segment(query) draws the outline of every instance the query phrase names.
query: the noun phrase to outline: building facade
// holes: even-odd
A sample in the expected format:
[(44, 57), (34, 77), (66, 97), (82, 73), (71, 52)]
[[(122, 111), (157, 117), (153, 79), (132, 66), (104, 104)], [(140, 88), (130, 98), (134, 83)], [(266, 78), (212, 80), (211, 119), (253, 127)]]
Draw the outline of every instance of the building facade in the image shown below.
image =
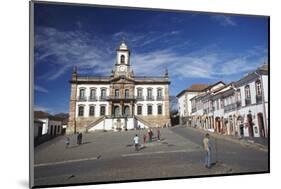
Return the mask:
[[(38, 129), (38, 136), (49, 136), (53, 137), (59, 135), (63, 134), (62, 133), (63, 128), (62, 127), (62, 119), (58, 117), (50, 115), (50, 114), (40, 111), (35, 111), (34, 114), (34, 116), (36, 120), (39, 124), (39, 121), (41, 125)], [(35, 126), (37, 126), (36, 124)]]
[(203, 92), (204, 89), (208, 87), (208, 85), (204, 84), (193, 84), (193, 85), (186, 89), (182, 91), (176, 96), (178, 100), (178, 112), (181, 126), (182, 125), (190, 125), (191, 123), (190, 121), (192, 109), (190, 100), (194, 97)]
[(75, 68), (71, 80), (71, 89), (70, 104), (69, 121), (67, 133), (79, 132), (85, 132), (97, 130), (124, 130), (137, 128), (166, 126), (170, 124), (169, 103), (169, 85), (170, 83), (167, 70), (165, 72), (163, 76), (150, 77), (148, 76), (135, 76), (130, 64), (130, 51), (124, 40), (116, 51), (116, 62), (110, 76), (97, 77), (93, 76), (79, 76)]
[(216, 132), (227, 135), (231, 135), (243, 137), (243, 136), (250, 137), (261, 137), (265, 138), (268, 137), (268, 65), (264, 64), (253, 72), (249, 73), (240, 79), (227, 85), (221, 85), (215, 90), (205, 91), (191, 99), (192, 109), (192, 126), (198, 126), (206, 130)]

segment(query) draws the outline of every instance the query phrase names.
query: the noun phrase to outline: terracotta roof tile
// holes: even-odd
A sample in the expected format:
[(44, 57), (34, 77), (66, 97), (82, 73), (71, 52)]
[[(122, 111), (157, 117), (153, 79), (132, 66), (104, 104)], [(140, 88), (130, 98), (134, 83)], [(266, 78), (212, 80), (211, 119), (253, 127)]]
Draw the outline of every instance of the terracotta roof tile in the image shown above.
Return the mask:
[(210, 85), (204, 84), (194, 84), (192, 85), (190, 86), (192, 87), (187, 88), (187, 91), (198, 91), (199, 92), (203, 90), (209, 86)]

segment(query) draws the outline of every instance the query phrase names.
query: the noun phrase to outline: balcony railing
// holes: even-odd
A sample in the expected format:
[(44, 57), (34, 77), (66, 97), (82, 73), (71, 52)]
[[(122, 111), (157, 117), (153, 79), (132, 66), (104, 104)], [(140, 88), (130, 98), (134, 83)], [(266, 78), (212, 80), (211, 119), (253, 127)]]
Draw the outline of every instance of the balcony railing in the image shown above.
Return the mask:
[(136, 99), (139, 101), (143, 101), (144, 99), (144, 97), (142, 96), (136, 96)]
[(134, 96), (109, 96), (108, 99), (113, 100), (133, 100), (137, 98)]
[(157, 96), (156, 99), (160, 101), (164, 100), (163, 99), (163, 96)]
[(245, 105), (247, 106), (251, 104), (251, 98), (246, 98), (245, 101)]
[(97, 101), (97, 97), (95, 96), (91, 96), (87, 99), (90, 101)]
[(224, 107), (224, 112), (228, 112), (236, 110), (237, 106), (236, 107), (236, 103), (232, 103), (234, 104), (230, 104)]
[(100, 96), (99, 99), (100, 101), (104, 101), (108, 100), (108, 96)]
[(77, 101), (87, 101), (86, 97), (84, 96), (78, 96)]
[(198, 110), (196, 108), (192, 108), (192, 113), (194, 113)]
[(258, 104), (262, 103), (262, 96), (260, 95), (256, 95), (256, 103)]
[(241, 107), (241, 101), (237, 101), (236, 103), (236, 107), (239, 108)]
[(154, 96), (147, 96), (146, 100), (149, 101), (153, 101), (154, 100)]

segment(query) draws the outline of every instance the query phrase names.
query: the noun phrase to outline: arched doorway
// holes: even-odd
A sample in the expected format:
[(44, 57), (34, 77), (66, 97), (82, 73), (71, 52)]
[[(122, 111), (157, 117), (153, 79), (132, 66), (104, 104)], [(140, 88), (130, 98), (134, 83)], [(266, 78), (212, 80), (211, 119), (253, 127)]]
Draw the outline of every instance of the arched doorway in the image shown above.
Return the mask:
[(114, 117), (119, 117), (120, 115), (120, 107), (118, 106), (114, 106), (114, 110), (113, 113)]
[(265, 135), (265, 129), (263, 115), (262, 113), (258, 113), (257, 115), (258, 117), (258, 121), (259, 129), (260, 137), (263, 137), (264, 139)]
[(127, 104), (124, 108), (124, 116), (126, 116), (126, 117), (130, 115), (130, 109), (128, 105)]
[(244, 128), (242, 118), (241, 116), (238, 116), (237, 120), (237, 124), (239, 128), (239, 132), (241, 138), (242, 137), (244, 136)]
[(247, 116), (247, 120), (249, 135), (249, 137), (253, 137), (254, 136), (253, 129), (253, 124), (252, 115), (250, 112)]
[(221, 131), (221, 121), (219, 117), (216, 117), (215, 120), (216, 124), (215, 122), (216, 128), (216, 132), (220, 133)]

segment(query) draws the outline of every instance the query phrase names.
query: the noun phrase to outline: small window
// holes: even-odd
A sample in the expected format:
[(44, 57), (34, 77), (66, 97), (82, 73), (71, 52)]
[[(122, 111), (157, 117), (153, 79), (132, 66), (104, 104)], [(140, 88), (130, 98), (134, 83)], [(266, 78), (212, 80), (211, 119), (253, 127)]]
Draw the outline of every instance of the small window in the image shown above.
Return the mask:
[(104, 116), (105, 114), (105, 106), (101, 106), (100, 109), (100, 116)]
[(246, 87), (245, 85), (245, 94), (246, 98), (250, 98), (251, 97), (250, 92), (250, 88), (248, 84)]
[(90, 91), (90, 95), (91, 99), (94, 99), (96, 96), (96, 89), (91, 89)]
[(152, 97), (152, 88), (148, 88), (147, 91), (147, 95), (148, 97)]
[(157, 90), (157, 97), (162, 97), (162, 89), (160, 88), (158, 89)]
[(125, 97), (129, 97), (129, 89), (125, 89)]
[(123, 55), (122, 54), (120, 60), (121, 64), (124, 64), (125, 62), (125, 56)]
[(84, 114), (84, 107), (83, 106), (79, 106), (78, 111), (78, 116), (83, 116)]
[[(158, 115), (162, 115), (162, 105), (158, 105), (158, 110), (157, 108), (158, 112)], [(184, 114), (186, 114), (186, 111), (184, 111)]]
[(137, 97), (139, 97), (139, 98), (143, 96), (143, 89), (142, 88), (138, 88), (137, 91)]
[(89, 111), (89, 116), (94, 116), (95, 114), (95, 106), (90, 106)]
[(85, 89), (83, 88), (79, 90), (79, 97), (80, 99), (84, 99), (85, 97)]
[(238, 89), (236, 94), (237, 96), (237, 101), (240, 102), (241, 100), (241, 93), (240, 89)]
[(137, 107), (137, 113), (138, 115), (142, 115), (142, 107), (143, 106), (139, 105)]
[(259, 80), (257, 81), (256, 82), (256, 92), (257, 96), (261, 96), (262, 92), (261, 87), (261, 81)]
[(119, 97), (119, 89), (115, 89), (115, 97)]
[(104, 98), (106, 97), (106, 89), (101, 89), (101, 97)]
[(148, 105), (147, 108), (147, 113), (148, 115), (152, 115), (152, 105)]

